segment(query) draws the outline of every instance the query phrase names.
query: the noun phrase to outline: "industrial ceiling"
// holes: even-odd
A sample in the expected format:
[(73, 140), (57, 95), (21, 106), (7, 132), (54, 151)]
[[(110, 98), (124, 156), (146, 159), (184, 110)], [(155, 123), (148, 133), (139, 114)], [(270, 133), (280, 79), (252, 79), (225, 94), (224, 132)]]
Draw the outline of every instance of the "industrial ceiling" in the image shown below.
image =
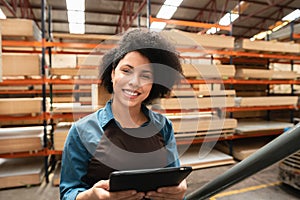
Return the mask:
[[(150, 7), (150, 13), (154, 18), (164, 2), (164, 0), (85, 0), (85, 34), (114, 35), (122, 32), (131, 27), (147, 27), (147, 11)], [(268, 30), (273, 25), (283, 17), (293, 11), (299, 8), (300, 4), (299, 0), (246, 0), (247, 5), (239, 10), (239, 18), (233, 22), (231, 31), (221, 31), (217, 34), (230, 34), (237, 38), (250, 38), (257, 33)], [(234, 9), (240, 2), (240, 0), (183, 0), (171, 20), (179, 20), (216, 24), (225, 13)], [(40, 27), (41, 25), (41, 0), (0, 0), (0, 7), (8, 18), (18, 17), (19, 18), (30, 18), (35, 20)], [(65, 0), (45, 0), (46, 8), (46, 14), (47, 18), (51, 19), (51, 31), (54, 33), (69, 33), (66, 4)], [(204, 32), (204, 28), (180, 25), (168, 24), (165, 29), (176, 29), (193, 32)], [(299, 19), (293, 23), (298, 24)]]

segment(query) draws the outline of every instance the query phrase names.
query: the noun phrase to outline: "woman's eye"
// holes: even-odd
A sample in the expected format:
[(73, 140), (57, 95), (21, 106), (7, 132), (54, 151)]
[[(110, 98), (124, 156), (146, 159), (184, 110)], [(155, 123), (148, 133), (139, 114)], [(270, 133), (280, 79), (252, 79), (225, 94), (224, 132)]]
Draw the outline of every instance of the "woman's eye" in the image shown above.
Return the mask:
[(130, 73), (132, 70), (125, 68), (121, 70), (125, 73)]
[(143, 73), (142, 78), (147, 79), (152, 79), (152, 75), (148, 74), (144, 74)]

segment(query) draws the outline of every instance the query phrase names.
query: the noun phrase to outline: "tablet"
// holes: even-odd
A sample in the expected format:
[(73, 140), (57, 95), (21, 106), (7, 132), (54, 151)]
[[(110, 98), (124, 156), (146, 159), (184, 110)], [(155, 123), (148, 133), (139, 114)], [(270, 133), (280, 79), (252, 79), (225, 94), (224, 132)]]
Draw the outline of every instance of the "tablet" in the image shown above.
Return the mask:
[(184, 180), (192, 171), (192, 167), (170, 167), (166, 168), (162, 168), (146, 169), (139, 170), (117, 171), (110, 173), (110, 191), (134, 190), (136, 190), (139, 192), (156, 191), (159, 187), (170, 186), (175, 186), (180, 184), (182, 180)]

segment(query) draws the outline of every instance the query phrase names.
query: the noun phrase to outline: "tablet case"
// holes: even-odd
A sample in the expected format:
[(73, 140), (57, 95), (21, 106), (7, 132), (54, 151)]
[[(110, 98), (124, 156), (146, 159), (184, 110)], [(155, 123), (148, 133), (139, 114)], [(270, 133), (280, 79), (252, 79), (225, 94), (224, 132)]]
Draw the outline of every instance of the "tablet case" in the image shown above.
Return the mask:
[(192, 167), (171, 167), (167, 168), (163, 168), (145, 169), (139, 170), (117, 171), (110, 173), (110, 191), (135, 190), (139, 192), (156, 191), (159, 187), (170, 186), (175, 186), (180, 184), (182, 180), (186, 178), (192, 171)]

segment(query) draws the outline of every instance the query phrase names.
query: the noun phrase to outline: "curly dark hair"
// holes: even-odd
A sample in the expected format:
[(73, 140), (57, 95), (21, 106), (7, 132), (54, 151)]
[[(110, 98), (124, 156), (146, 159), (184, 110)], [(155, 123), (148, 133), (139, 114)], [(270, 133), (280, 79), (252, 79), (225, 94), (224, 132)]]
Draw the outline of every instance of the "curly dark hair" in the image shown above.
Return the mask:
[(122, 38), (119, 42), (116, 48), (114, 48), (107, 52), (103, 57), (102, 62), (100, 66), (100, 74), (101, 84), (106, 88), (109, 93), (113, 93), (113, 87), (111, 79), (111, 74), (113, 69), (115, 69), (121, 59), (128, 53), (133, 51), (137, 51), (142, 55), (149, 59), (153, 70), (154, 79), (152, 88), (148, 97), (142, 102), (145, 104), (151, 103), (151, 101), (157, 98), (163, 97), (169, 93), (174, 85), (179, 81), (182, 75), (182, 68), (180, 63), (178, 54), (175, 49), (176, 48), (157, 32), (151, 31), (144, 29), (134, 29), (125, 33)]

